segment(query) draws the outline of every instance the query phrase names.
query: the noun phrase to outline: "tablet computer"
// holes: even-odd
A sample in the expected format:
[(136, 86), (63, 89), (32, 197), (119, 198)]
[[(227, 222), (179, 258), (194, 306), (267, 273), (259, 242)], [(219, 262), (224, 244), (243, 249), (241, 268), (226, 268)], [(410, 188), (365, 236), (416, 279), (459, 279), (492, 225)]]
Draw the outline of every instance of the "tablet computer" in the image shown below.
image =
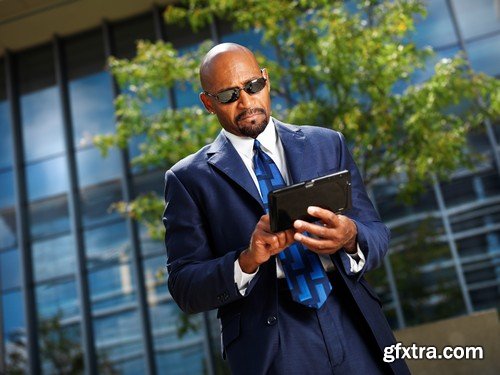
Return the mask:
[(341, 213), (350, 208), (351, 208), (351, 179), (349, 171), (344, 170), (339, 172), (289, 186), (271, 191), (268, 195), (269, 210), (271, 231), (276, 232), (282, 231), (293, 227), (293, 222), (298, 219), (310, 222), (318, 221), (318, 219), (307, 214), (307, 208), (310, 206), (315, 206), (330, 210), (335, 213)]

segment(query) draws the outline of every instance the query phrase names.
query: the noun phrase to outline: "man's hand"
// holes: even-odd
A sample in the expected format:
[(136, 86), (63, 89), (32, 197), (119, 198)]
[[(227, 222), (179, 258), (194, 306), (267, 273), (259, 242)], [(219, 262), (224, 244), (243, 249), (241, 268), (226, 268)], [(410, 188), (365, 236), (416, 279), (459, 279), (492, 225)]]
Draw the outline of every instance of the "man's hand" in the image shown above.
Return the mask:
[[(294, 236), (295, 240), (300, 242), (310, 250), (319, 254), (332, 254), (343, 248), (349, 253), (357, 253), (356, 239), (357, 233), (357, 228), (354, 222), (346, 216), (336, 214), (328, 210), (312, 206), (308, 208), (308, 214), (317, 218), (324, 224), (320, 225), (299, 220), (294, 221), (294, 226), (297, 232)], [(305, 231), (317, 238), (315, 238), (300, 234)]]
[(243, 272), (248, 273), (254, 273), (260, 265), (268, 261), (271, 256), (279, 253), (294, 242), (294, 235), (295, 231), (292, 229), (276, 233), (272, 233), (270, 229), (270, 221), (268, 215), (264, 215), (259, 220), (251, 237), (249, 248), (245, 250), (240, 254), (239, 259), (240, 266)]

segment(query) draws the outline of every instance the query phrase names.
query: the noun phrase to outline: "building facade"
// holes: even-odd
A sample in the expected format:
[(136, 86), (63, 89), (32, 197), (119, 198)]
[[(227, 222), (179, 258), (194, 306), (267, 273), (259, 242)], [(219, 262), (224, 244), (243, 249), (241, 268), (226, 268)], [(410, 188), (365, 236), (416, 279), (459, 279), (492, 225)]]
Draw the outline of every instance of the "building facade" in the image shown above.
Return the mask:
[[(275, 52), (261, 43), (259, 33), (233, 31), (222, 24), (215, 24), (197, 33), (163, 24), (160, 7), (141, 1), (149, 10), (107, 21), (60, 36), (53, 30), (50, 38), (20, 47), (14, 35), (2, 35), (0, 41), (15, 41), (0, 57), (0, 374), (24, 367), (34, 373), (54, 373), (68, 365), (52, 359), (61, 352), (89, 373), (152, 374), (198, 374), (224, 371), (219, 366), (218, 327), (212, 314), (200, 315), (192, 321), (198, 328), (178, 336), (182, 315), (168, 293), (165, 278), (157, 272), (166, 266), (164, 243), (151, 240), (143, 227), (108, 210), (113, 202), (130, 199), (143, 192), (154, 191), (162, 195), (164, 170), (143, 171), (132, 167), (130, 161), (138, 152), (135, 141), (125, 150), (113, 150), (104, 159), (90, 141), (94, 134), (113, 132), (115, 124), (113, 100), (119, 91), (105, 66), (108, 56), (133, 57), (136, 39), (167, 40), (182, 52), (207, 39), (219, 42), (234, 41), (273, 57)], [(412, 206), (398, 202), (394, 184), (379, 183), (370, 191), (383, 218), (394, 234), (391, 248), (383, 267), (371, 276), (384, 300), (386, 313), (394, 329), (500, 306), (500, 125), (486, 122), (484, 128), (470, 135), (470, 148), (484, 155), (475, 170), (459, 170), (449, 182), (434, 181)], [(500, 73), (500, 14), (498, 0), (429, 0), (429, 16), (417, 25), (415, 39), (419, 45), (432, 45), (437, 57), (429, 63), (429, 70), (438, 59), (454, 55), (464, 49), (473, 68), (498, 77)], [(50, 17), (57, 7), (73, 7), (72, 1), (54, 1), (54, 7), (42, 8), (22, 16), (0, 17), (0, 32), (31, 17)], [(161, 106), (176, 108), (198, 104), (197, 93), (179, 88), (171, 91)], [(97, 2), (88, 0), (94, 14), (101, 12)], [(425, 79), (430, 71), (421, 71), (414, 80)], [(49, 349), (49, 342), (58, 342), (61, 348)]]

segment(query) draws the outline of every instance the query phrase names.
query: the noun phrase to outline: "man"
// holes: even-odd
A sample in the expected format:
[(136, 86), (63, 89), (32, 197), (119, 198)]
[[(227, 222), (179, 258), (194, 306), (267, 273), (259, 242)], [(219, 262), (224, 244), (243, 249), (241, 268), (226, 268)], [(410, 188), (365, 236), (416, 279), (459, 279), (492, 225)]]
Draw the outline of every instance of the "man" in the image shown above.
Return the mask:
[[(363, 277), (363, 273), (379, 265), (388, 247), (389, 234), (367, 196), (360, 176), (340, 133), (320, 127), (286, 125), (270, 117), (270, 81), (266, 69), (260, 69), (253, 54), (243, 46), (228, 43), (215, 46), (205, 57), (199, 70), (203, 91), (199, 96), (206, 109), (217, 117), (223, 129), (214, 142), (179, 162), (166, 173), (165, 206), (164, 218), (169, 275), (168, 284), (171, 295), (184, 312), (195, 313), (217, 308), (221, 322), (223, 354), (234, 374), (300, 374), (409, 373), (403, 361), (394, 361), (390, 367), (382, 362), (383, 348), (394, 343), (394, 338), (381, 309), (380, 301)], [(269, 170), (281, 185), (295, 183), (346, 169), (351, 173), (353, 207), (343, 216), (318, 207), (309, 207), (309, 214), (317, 218), (317, 224), (296, 220), (293, 229), (271, 234), (265, 190), (273, 182), (262, 173), (263, 168)], [(288, 257), (293, 252), (300, 262), (321, 264), (321, 286), (309, 287), (312, 277), (292, 274)], [(297, 281), (301, 276), (306, 297), (297, 298)]]

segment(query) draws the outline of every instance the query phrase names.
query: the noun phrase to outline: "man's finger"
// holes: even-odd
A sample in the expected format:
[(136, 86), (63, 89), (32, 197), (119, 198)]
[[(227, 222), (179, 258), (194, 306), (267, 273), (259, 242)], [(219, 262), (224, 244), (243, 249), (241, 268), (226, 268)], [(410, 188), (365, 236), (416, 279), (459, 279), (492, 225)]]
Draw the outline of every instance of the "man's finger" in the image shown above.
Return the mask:
[(309, 215), (310, 215), (319, 219), (329, 226), (330, 227), (335, 227), (339, 224), (339, 220), (336, 214), (331, 211), (318, 207), (314, 206), (310, 206), (307, 211)]
[(315, 252), (322, 253), (331, 253), (336, 250), (337, 250), (341, 247), (339, 243), (335, 241), (329, 240), (317, 239), (298, 233), (296, 233), (294, 237), (295, 240), (302, 243), (306, 247), (311, 250)]
[(329, 238), (333, 235), (332, 230), (331, 228), (316, 224), (310, 223), (300, 220), (295, 220), (294, 225), (295, 229), (301, 233), (306, 231), (310, 233), (319, 237), (325, 238)]

